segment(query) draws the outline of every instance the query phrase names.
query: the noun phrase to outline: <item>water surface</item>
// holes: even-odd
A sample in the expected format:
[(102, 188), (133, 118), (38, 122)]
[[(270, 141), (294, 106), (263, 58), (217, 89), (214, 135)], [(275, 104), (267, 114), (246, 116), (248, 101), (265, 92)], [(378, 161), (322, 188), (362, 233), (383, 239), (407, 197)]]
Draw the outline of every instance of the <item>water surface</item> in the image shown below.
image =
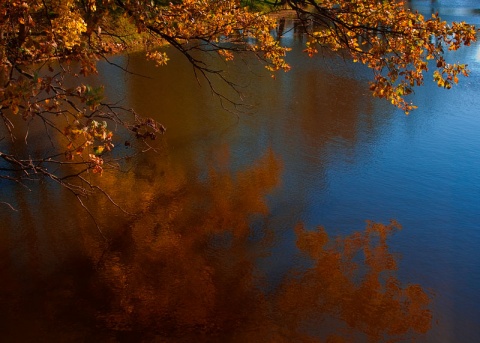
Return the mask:
[[(105, 63), (99, 63), (99, 82), (106, 84), (108, 97), (160, 121), (167, 127), (167, 134), (158, 140), (159, 153), (141, 155), (122, 164), (120, 173), (106, 173), (99, 182), (132, 216), (125, 216), (100, 195), (87, 202), (109, 243), (105, 242), (91, 219), (68, 192), (46, 183), (27, 190), (2, 181), (0, 195), (19, 209), (18, 213), (1, 208), (0, 270), (2, 274), (0, 327), (6, 341), (148, 341), (263, 342), (320, 341), (330, 339), (385, 341), (389, 338), (423, 342), (479, 342), (480, 230), (479, 88), (480, 58), (478, 44), (449, 57), (467, 61), (473, 75), (448, 92), (431, 83), (418, 90), (412, 99), (420, 108), (407, 116), (384, 102), (370, 97), (368, 89), (369, 71), (328, 55), (311, 60), (301, 52), (302, 38), (290, 33), (282, 37), (282, 43), (295, 47), (288, 57), (294, 70), (272, 77), (252, 61), (237, 61), (228, 73), (240, 86), (245, 105), (227, 113), (205, 83), (198, 84), (187, 62), (170, 50), (171, 64), (159, 69), (144, 61), (141, 53), (112, 58), (143, 77), (129, 75)], [(427, 14), (433, 7), (449, 19), (479, 22), (474, 0), (455, 7), (451, 2), (411, 1), (413, 7)], [(117, 143), (119, 153), (130, 152), (122, 136)], [(238, 101), (235, 93), (218, 83), (221, 91)]]

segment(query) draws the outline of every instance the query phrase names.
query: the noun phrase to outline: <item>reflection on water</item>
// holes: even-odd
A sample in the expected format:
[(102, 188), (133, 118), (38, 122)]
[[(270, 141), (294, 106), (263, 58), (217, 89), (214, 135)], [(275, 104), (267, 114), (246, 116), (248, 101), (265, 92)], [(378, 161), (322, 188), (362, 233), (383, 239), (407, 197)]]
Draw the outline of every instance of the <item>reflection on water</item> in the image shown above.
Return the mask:
[[(2, 322), (2, 338), (11, 341), (111, 341), (226, 342), (281, 342), (326, 340), (330, 342), (347, 342), (363, 337), (371, 341), (413, 338), (428, 331), (431, 325), (430, 298), (419, 285), (404, 286), (396, 276), (397, 257), (388, 250), (387, 237), (400, 226), (396, 223), (387, 224), (369, 223), (365, 230), (342, 237), (331, 238), (322, 227), (310, 231), (300, 223), (295, 229), (299, 263), (287, 273), (278, 285), (270, 285), (258, 261), (268, 256), (277, 239), (275, 229), (269, 225), (269, 211), (265, 199), (279, 183), (282, 167), (273, 151), (269, 150), (249, 167), (233, 173), (228, 170), (229, 152), (225, 148), (209, 166), (207, 174), (203, 179), (188, 183), (178, 174), (167, 171), (163, 180), (165, 192), (156, 194), (145, 210), (148, 215), (133, 220), (105, 246), (100, 244), (94, 232), (81, 232), (74, 238), (53, 236), (44, 241), (30, 228), (18, 239), (4, 235), (1, 249), (3, 282), (0, 286), (3, 317)], [(57, 264), (40, 256), (38, 250), (51, 250), (62, 262)], [(16, 260), (12, 252), (20, 249), (24, 260)], [(60, 251), (65, 244), (69, 245), (68, 253)]]
[[(166, 68), (156, 69), (137, 54), (113, 57), (114, 61), (151, 78), (135, 77), (105, 64), (99, 65), (101, 83), (107, 83), (107, 96), (163, 123), (169, 131), (156, 141), (161, 153), (133, 157), (120, 166), (121, 171), (95, 178), (132, 217), (121, 213), (103, 196), (94, 197), (87, 203), (109, 242), (105, 242), (90, 218), (68, 192), (45, 183), (27, 190), (0, 180), (0, 196), (13, 202), (19, 213), (0, 207), (0, 293), (2, 341), (200, 341), (337, 342), (398, 340), (436, 342), (478, 342), (480, 268), (479, 259), (480, 185), (480, 121), (475, 109), (480, 107), (477, 46), (453, 56), (469, 63), (473, 76), (449, 92), (442, 92), (434, 85), (420, 89), (413, 99), (421, 108), (407, 117), (369, 96), (366, 71), (331, 55), (309, 60), (302, 54), (298, 39), (286, 25), (282, 43), (295, 47), (288, 57), (294, 70), (273, 80), (257, 65), (249, 63), (248, 73), (241, 59), (229, 73), (239, 84), (248, 105), (236, 115), (225, 112), (204, 84), (198, 85), (187, 63), (170, 51), (171, 62)], [(123, 145), (124, 137), (115, 143), (120, 155), (134, 150)], [(391, 218), (397, 219), (405, 229), (395, 235), (398, 223), (385, 224)], [(430, 1), (412, 1), (412, 5), (430, 5)], [(28, 148), (34, 152), (40, 147), (31, 143)], [(375, 221), (363, 228), (365, 218)], [(30, 127), (32, 143), (36, 128)]]

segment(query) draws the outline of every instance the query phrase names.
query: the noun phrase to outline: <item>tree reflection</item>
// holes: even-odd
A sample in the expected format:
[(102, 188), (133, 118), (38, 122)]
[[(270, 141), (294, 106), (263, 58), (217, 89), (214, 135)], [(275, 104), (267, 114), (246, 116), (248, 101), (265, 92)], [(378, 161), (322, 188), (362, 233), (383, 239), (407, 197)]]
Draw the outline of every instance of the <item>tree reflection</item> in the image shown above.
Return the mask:
[[(277, 295), (277, 305), (280, 313), (285, 314), (283, 321), (293, 329), (304, 326), (314, 333), (316, 324), (321, 326), (323, 334), (332, 339), (343, 341), (352, 341), (353, 337), (364, 336), (370, 341), (387, 341), (392, 338), (405, 339), (406, 334), (425, 333), (430, 329), (431, 313), (428, 308), (431, 299), (419, 285), (412, 285), (402, 287), (400, 281), (394, 273), (398, 265), (395, 256), (388, 251), (387, 238), (393, 231), (401, 227), (396, 221), (386, 225), (378, 223), (368, 222), (366, 231), (354, 233), (346, 237), (331, 239), (323, 228), (308, 232), (301, 224), (296, 229), (298, 248), (312, 260), (313, 266), (305, 270), (293, 273), (285, 281)], [(321, 324), (329, 321), (331, 326), (327, 331)]]
[[(227, 149), (211, 165), (206, 175), (184, 187), (177, 177), (165, 177), (164, 189), (170, 189), (168, 200), (159, 195), (149, 201), (150, 206), (103, 251), (92, 237), (85, 235), (80, 251), (56, 267), (43, 268), (35, 266), (18, 271), (10, 263), (2, 266), (6, 281), (0, 286), (6, 318), (2, 323), (10, 327), (6, 339), (42, 337), (55, 340), (79, 341), (244, 342), (347, 342), (358, 339), (373, 341), (413, 338), (428, 331), (431, 321), (430, 298), (419, 285), (402, 286), (395, 273), (398, 258), (388, 250), (387, 237), (400, 226), (393, 222), (389, 224), (368, 223), (366, 230), (343, 237), (331, 238), (323, 228), (308, 230), (300, 224), (295, 229), (300, 262), (277, 285), (270, 284), (258, 262), (270, 254), (276, 242), (275, 229), (270, 226), (266, 198), (280, 182), (281, 164), (271, 149), (249, 168), (230, 173)], [(6, 258), (10, 248), (3, 242), (0, 253)]]
[[(99, 315), (109, 328), (128, 331), (132, 329), (145, 335), (160, 335), (175, 340), (184, 335), (192, 337), (229, 334), (256, 321), (252, 310), (263, 306), (262, 314), (268, 308), (262, 293), (258, 289), (255, 267), (256, 260), (266, 253), (272, 236), (267, 228), (255, 236), (250, 228), (252, 220), (261, 221), (260, 217), (268, 215), (264, 197), (278, 184), (280, 164), (270, 151), (253, 166), (234, 175), (224, 172), (221, 165), (210, 168), (206, 180), (193, 185), (166, 204), (161, 203), (148, 210), (151, 214), (146, 221), (142, 219), (132, 224), (128, 234), (119, 238), (121, 249), (112, 249), (103, 256), (100, 272), (112, 297), (109, 310)], [(125, 244), (130, 246), (133, 252), (129, 258), (125, 258)]]
[[(142, 220), (133, 224), (129, 234), (122, 236), (122, 249), (112, 249), (103, 257), (99, 271), (111, 299), (109, 309), (99, 314), (98, 318), (112, 330), (130, 332), (149, 340), (155, 337), (173, 341), (203, 341), (266, 342), (317, 341), (326, 339), (330, 341), (348, 341), (362, 337), (371, 341), (396, 338), (403, 339), (427, 332), (431, 324), (430, 298), (419, 285), (402, 286), (395, 274), (397, 259), (388, 249), (387, 237), (400, 226), (394, 222), (388, 224), (368, 223), (366, 230), (344, 237), (330, 238), (322, 227), (312, 232), (299, 225), (295, 228), (298, 249), (306, 257), (303, 266), (291, 271), (280, 284), (272, 290), (257, 265), (258, 260), (269, 253), (274, 232), (269, 228), (265, 197), (278, 182), (279, 165), (271, 151), (254, 166), (233, 176), (211, 168), (207, 180), (168, 204), (161, 204), (147, 224)], [(252, 219), (261, 224), (261, 230), (252, 230)], [(127, 259), (125, 252), (127, 240), (132, 252)], [(193, 203), (199, 204), (197, 210), (185, 211)]]

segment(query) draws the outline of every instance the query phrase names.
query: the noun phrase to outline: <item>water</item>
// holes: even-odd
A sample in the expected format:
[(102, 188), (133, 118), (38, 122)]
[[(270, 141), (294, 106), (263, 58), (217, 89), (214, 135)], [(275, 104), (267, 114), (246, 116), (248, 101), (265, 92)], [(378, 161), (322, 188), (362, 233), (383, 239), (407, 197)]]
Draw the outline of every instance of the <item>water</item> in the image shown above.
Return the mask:
[[(168, 133), (157, 142), (160, 153), (141, 155), (121, 165), (123, 173), (107, 173), (98, 181), (132, 216), (123, 215), (100, 194), (87, 202), (109, 243), (105, 243), (91, 219), (68, 192), (47, 183), (28, 191), (2, 181), (0, 195), (19, 209), (18, 213), (1, 208), (0, 270), (3, 276), (0, 291), (2, 336), (5, 341), (78, 341), (267, 342), (316, 341), (336, 335), (349, 341), (384, 340), (391, 336), (422, 342), (479, 342), (480, 288), (480, 204), (479, 113), (480, 49), (478, 44), (450, 56), (467, 62), (473, 74), (452, 90), (443, 91), (430, 82), (411, 98), (420, 108), (407, 116), (368, 94), (368, 71), (333, 57), (308, 58), (295, 48), (288, 57), (294, 69), (272, 79), (255, 63), (248, 68), (239, 60), (229, 73), (242, 87), (245, 105), (233, 113), (226, 112), (204, 83), (198, 85), (187, 63), (172, 51), (170, 65), (159, 70), (144, 61), (140, 53), (112, 58), (150, 79), (128, 75), (104, 63), (99, 64), (101, 82), (107, 85), (107, 96), (162, 122)], [(411, 1), (413, 7), (428, 14), (431, 6), (453, 19), (479, 23), (474, 0), (455, 7), (452, 2)], [(402, 228), (366, 224), (366, 220), (387, 224), (394, 218)], [(281, 43), (295, 46), (302, 42), (289, 33)], [(221, 91), (237, 100), (234, 93), (218, 83)], [(377, 233), (393, 229), (384, 242)], [(117, 147), (121, 153), (131, 151), (118, 140)], [(366, 235), (366, 227), (378, 232)]]

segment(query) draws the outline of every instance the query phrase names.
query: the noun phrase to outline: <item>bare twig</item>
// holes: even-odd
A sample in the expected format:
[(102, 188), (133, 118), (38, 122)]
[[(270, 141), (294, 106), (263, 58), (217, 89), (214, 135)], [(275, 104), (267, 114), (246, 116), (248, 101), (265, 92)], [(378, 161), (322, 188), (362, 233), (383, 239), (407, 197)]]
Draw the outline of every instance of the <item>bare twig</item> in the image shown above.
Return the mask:
[(13, 211), (18, 212), (18, 210), (13, 207), (10, 203), (6, 202), (0, 201), (0, 204), (6, 205), (8, 207)]

